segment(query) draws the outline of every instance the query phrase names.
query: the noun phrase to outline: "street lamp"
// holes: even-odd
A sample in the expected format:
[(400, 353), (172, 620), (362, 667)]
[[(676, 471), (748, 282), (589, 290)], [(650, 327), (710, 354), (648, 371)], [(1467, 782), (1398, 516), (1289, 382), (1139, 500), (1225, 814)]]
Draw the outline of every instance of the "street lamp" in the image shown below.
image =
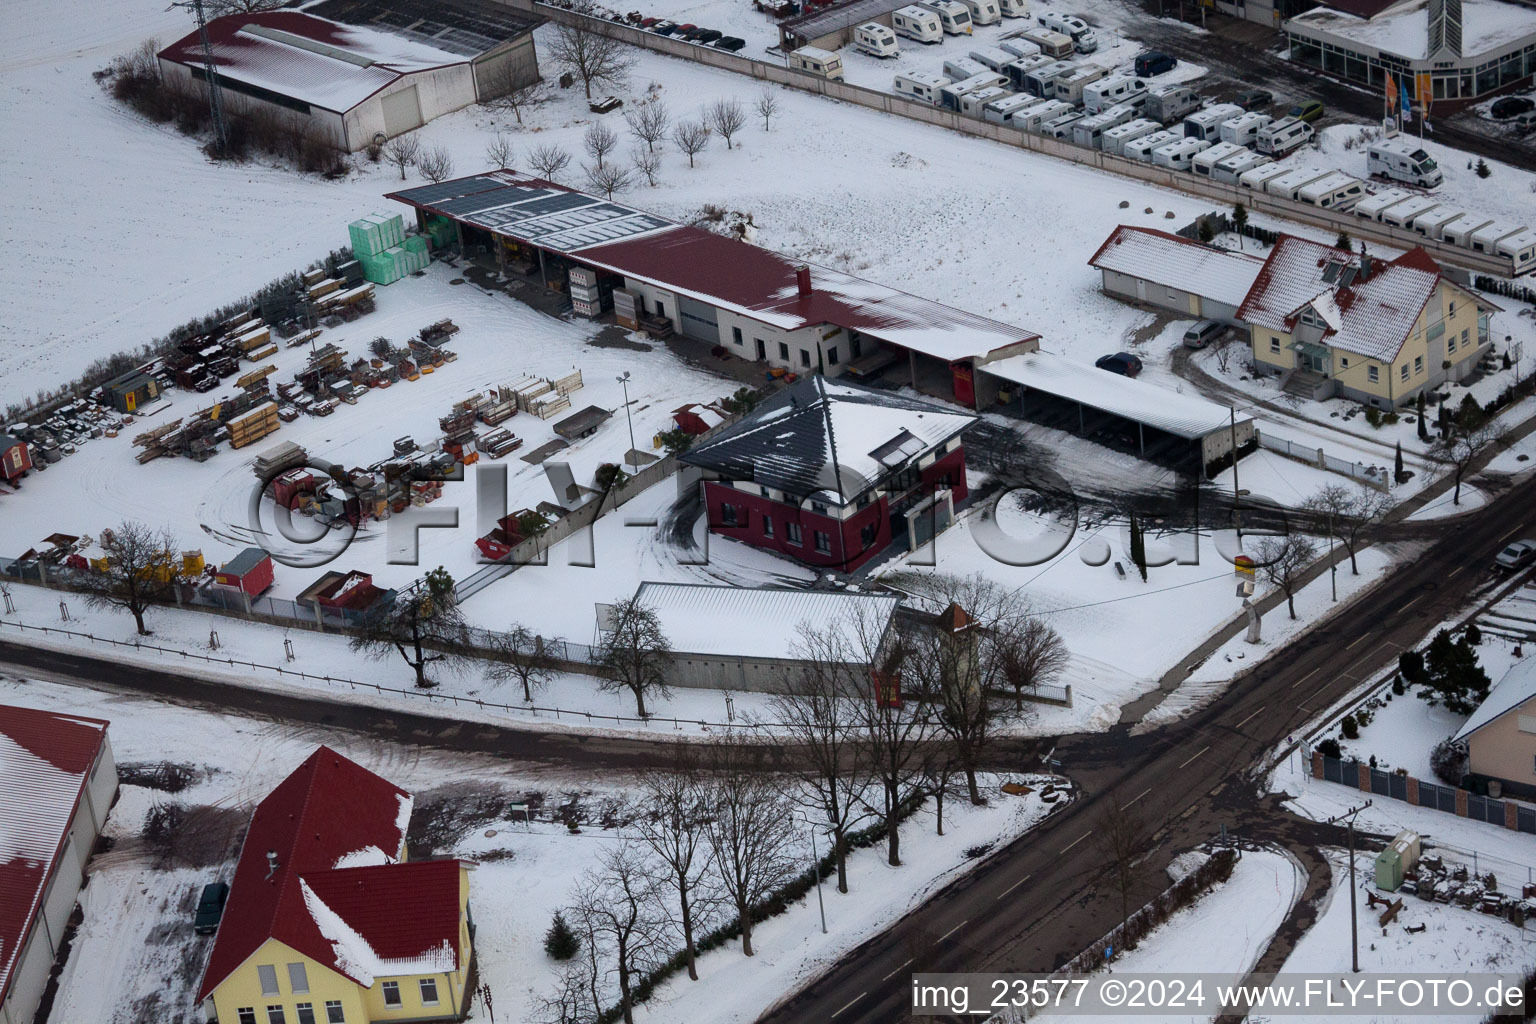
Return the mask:
[(629, 456), (626, 457), (626, 464), (638, 467), (638, 462), (630, 460), (635, 455), (636, 449), (633, 431), (632, 417), (629, 406), (630, 405), (627, 393), (627, 384), (631, 377), (630, 372), (626, 370), (616, 378), (623, 388), (624, 402), (631, 446)]
[(816, 845), (816, 823), (808, 816), (804, 819), (810, 830), (813, 853), (813, 872), (815, 876), (821, 923), (821, 930), (824, 935), (828, 932), (823, 897), (819, 856)]

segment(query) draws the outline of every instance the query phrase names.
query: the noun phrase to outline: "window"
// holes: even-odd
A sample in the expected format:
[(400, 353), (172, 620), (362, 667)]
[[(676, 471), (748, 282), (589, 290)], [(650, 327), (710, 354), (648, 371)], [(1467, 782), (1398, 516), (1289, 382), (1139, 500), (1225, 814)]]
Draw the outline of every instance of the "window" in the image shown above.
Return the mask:
[(1445, 324), (1443, 320), (1437, 322), (1429, 327), (1426, 333), (1427, 340), (1433, 341), (1441, 337), (1445, 332)]
[(1448, 316), (1455, 316), (1456, 306), (1455, 300), (1450, 300), (1448, 303)]
[(874, 542), (878, 531), (877, 523), (871, 523), (864, 526), (861, 530), (860, 536), (861, 540), (861, 546), (867, 548)]
[(864, 492), (857, 496), (855, 504), (857, 509), (862, 509), (868, 506), (872, 500), (872, 496), (870, 492)]
[(297, 1003), (295, 1006), (297, 1024), (316, 1024), (316, 1020), (312, 1003)]
[(727, 503), (722, 503), (721, 508), (721, 517), (722, 525), (734, 527), (738, 525), (737, 507)]
[(280, 995), (275, 965), (259, 965), (257, 969), (261, 992), (263, 996)]
[(656, 302), (657, 315), (664, 318), (666, 315), (666, 309), (664, 304), (659, 299)]
[(1447, 352), (1450, 354), (1454, 354), (1457, 350), (1457, 339), (1455, 335), (1451, 335), (1447, 341)]
[(817, 501), (812, 501), (811, 506), (813, 513), (820, 515), (828, 515), (828, 507), (825, 503)]
[(771, 516), (764, 515), (762, 518), (762, 532), (765, 537), (774, 537), (774, 526)]
[(1410, 368), (1409, 364), (1405, 362), (1402, 366), (1400, 372), (1400, 376), (1401, 380), (1406, 381), (1409, 379), (1410, 372)]
[(237, 1024), (257, 1024), (257, 1018), (253, 1007), (244, 1007), (236, 1009), (237, 1017)]
[(1460, 340), (1463, 346), (1468, 345), (1470, 338), (1470, 328), (1462, 329)]
[(849, 344), (851, 358), (856, 358), (860, 356), (862, 340), (860, 336), (856, 334), (851, 334)]
[(744, 343), (742, 331), (739, 327), (732, 327), (732, 335), (734, 344), (741, 347)]
[(419, 980), (421, 1001), (424, 1006), (432, 1006), (438, 1004), (438, 993), (436, 979), (424, 978)]
[(295, 994), (306, 994), (309, 990), (305, 966), (302, 962), (288, 963), (287, 967), (291, 990)]
[(1368, 377), (1369, 381), (1374, 383), (1379, 382), (1379, 367), (1375, 365), (1370, 365), (1368, 368)]
[(810, 352), (805, 349), (800, 349), (800, 365), (807, 368), (811, 366)]
[(340, 1000), (328, 1000), (325, 1005), (327, 1017), (327, 1024), (346, 1024), (342, 1005)]
[(266, 1007), (268, 1024), (286, 1024), (286, 1018), (283, 1006), (279, 1005), (269, 1005)]
[(1424, 360), (1423, 356), (1416, 356), (1414, 363), (1414, 371), (1415, 375), (1424, 373)]
[(837, 350), (835, 346), (827, 349), (827, 361), (828, 365), (838, 365), (839, 361)]
[(760, 486), (760, 493), (763, 498), (771, 499), (771, 489), (766, 486)]
[(1349, 364), (1348, 356), (1342, 356), (1340, 362), (1341, 368), (1348, 368)]
[(400, 1007), (402, 1004), (399, 989), (399, 983), (396, 981), (386, 981), (382, 983), (382, 991), (385, 1007)]
[(830, 554), (831, 550), (829, 535), (823, 531), (814, 531), (814, 545), (817, 552), (824, 554)]
[(1271, 336), (1270, 341), (1270, 353), (1279, 353), (1281, 350), (1281, 341), (1279, 337), (1275, 336)]
[(789, 542), (799, 546), (802, 542), (802, 532), (800, 524), (792, 522), (786, 524), (786, 536)]
[(788, 361), (790, 357), (789, 349), (787, 344), (781, 341), (778, 345), (778, 355), (781, 360)]

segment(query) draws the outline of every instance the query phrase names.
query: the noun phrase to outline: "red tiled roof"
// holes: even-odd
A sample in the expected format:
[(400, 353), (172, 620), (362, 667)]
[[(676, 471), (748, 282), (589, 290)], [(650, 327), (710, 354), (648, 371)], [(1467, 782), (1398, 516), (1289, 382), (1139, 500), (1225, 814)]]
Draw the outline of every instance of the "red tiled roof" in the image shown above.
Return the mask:
[[(306, 886), (323, 900), (380, 958), (414, 957), (439, 948), (445, 940), (457, 955), (457, 861), (427, 862), (417, 865), (343, 866), (359, 861), (392, 862), (401, 851), (411, 804), (410, 794), (323, 745), (270, 793), (255, 809), (232, 882), (228, 901), (198, 996), (203, 999), (270, 937), (362, 984), (372, 984), (353, 944), (338, 941), (317, 919), (303, 892)], [(388, 891), (392, 901), (387, 914), (362, 911), (357, 893)], [(446, 890), (441, 880), (450, 870), (455, 879), (449, 908), (436, 907)], [(269, 873), (268, 850), (276, 852), (277, 870)], [(383, 872), (402, 871), (386, 880)]]

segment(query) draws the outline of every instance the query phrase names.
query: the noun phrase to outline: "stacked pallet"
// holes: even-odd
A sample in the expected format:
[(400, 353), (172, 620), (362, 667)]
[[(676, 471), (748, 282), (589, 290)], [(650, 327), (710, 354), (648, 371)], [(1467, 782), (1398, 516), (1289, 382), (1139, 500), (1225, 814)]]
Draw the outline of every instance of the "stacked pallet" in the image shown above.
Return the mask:
[(257, 349), (263, 348), (271, 344), (271, 331), (267, 326), (258, 322), (248, 326), (247, 330), (233, 338), (232, 344), (238, 352), (247, 353)]
[(316, 328), (299, 333), (287, 342), (287, 347), (292, 348), (297, 347), (310, 342), (316, 338), (321, 334), (323, 329), (319, 328)]
[(243, 390), (247, 389), (266, 380), (269, 376), (277, 371), (276, 364), (271, 364), (245, 374), (236, 381), (236, 387)]
[(270, 401), (228, 422), (231, 447), (237, 449), (247, 446), (275, 432), (280, 426), (277, 403)]
[(479, 437), (476, 442), (478, 450), (492, 458), (501, 458), (520, 447), (523, 443), (521, 439), (512, 434), (504, 428), (488, 431)]
[(427, 240), (419, 236), (406, 237), (401, 216), (397, 214), (389, 217), (371, 215), (360, 219), (349, 225), (354, 255), (361, 264), (367, 280), (376, 284), (388, 285), (411, 273), (425, 269), (430, 259)]
[(495, 426), (509, 419), (519, 411), (515, 400), (498, 398), (481, 405), (476, 411), (481, 422), (489, 426)]
[(611, 278), (607, 284), (599, 276), (597, 271), (582, 266), (572, 266), (568, 272), (569, 284), (569, 292), (576, 315), (589, 318), (601, 316), (605, 302), (605, 296), (612, 293)]
[(615, 320), (621, 326), (632, 331), (640, 330), (640, 298), (639, 293), (628, 289), (615, 289), (613, 293)]
[(312, 302), (317, 302), (325, 297), (342, 290), (344, 282), (335, 278), (325, 278), (313, 284), (308, 284), (307, 295)]
[(584, 385), (581, 370), (574, 368), (570, 373), (562, 377), (554, 378), (550, 381), (555, 390), (562, 396), (568, 396), (575, 391), (581, 389)]
[(509, 398), (513, 399), (521, 411), (532, 411), (534, 402), (541, 396), (548, 394), (554, 390), (553, 386), (549, 381), (529, 375), (526, 375), (511, 385), (499, 388), (499, 397), (505, 400)]

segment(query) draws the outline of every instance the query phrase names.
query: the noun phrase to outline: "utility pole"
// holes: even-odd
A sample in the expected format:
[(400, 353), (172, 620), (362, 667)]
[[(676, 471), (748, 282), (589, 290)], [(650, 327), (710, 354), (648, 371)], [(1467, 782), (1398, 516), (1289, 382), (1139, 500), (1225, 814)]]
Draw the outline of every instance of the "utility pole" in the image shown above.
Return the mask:
[(828, 932), (826, 921), (825, 910), (822, 892), (822, 886), (819, 856), (816, 845), (816, 824), (807, 817), (807, 823), (810, 829), (813, 852), (813, 871), (815, 875), (819, 908), (821, 920), (821, 930), (824, 935)]
[(1231, 451), (1233, 460), (1234, 484), (1234, 517), (1239, 551), (1241, 551), (1241, 529), (1240, 494), (1238, 480), (1238, 448), (1235, 427), (1235, 406), (1229, 408), (1229, 423)]
[[(627, 395), (627, 383), (631, 378), (630, 372), (626, 370), (616, 378), (623, 388), (624, 402), (631, 446), (630, 452), (632, 456), (635, 452), (635, 445), (629, 399)], [(633, 463), (626, 457), (626, 463), (638, 467), (638, 463)]]
[(1330, 507), (1328, 514), (1329, 546), (1330, 578), (1332, 597), (1332, 601), (1337, 602), (1337, 590), (1336, 585), (1337, 565), (1334, 559), (1334, 550), (1333, 511)]
[(1355, 817), (1362, 811), (1372, 806), (1373, 800), (1368, 800), (1364, 803), (1328, 820), (1327, 824), (1335, 824), (1341, 821), (1347, 821), (1348, 850), (1350, 886), (1352, 967), (1353, 973), (1360, 973), (1358, 949), (1357, 896), (1354, 833)]
[(228, 133), (223, 113), (221, 93), (207, 29), (207, 21), (202, 0), (173, 0), (169, 8), (191, 9), (197, 22), (204, 61), (204, 71), (217, 152), (222, 156), (228, 149)]

